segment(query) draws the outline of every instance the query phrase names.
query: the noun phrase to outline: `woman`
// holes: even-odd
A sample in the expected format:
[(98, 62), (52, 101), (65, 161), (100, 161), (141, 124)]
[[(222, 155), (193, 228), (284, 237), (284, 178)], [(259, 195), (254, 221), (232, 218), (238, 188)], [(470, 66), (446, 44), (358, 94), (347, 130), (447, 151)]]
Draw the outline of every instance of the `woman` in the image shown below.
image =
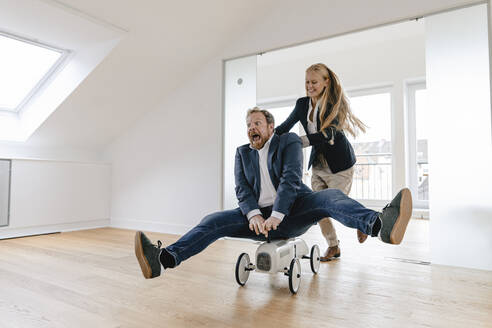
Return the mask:
[[(329, 188), (337, 188), (346, 194), (350, 193), (356, 159), (353, 149), (346, 137), (345, 132), (349, 133), (355, 137), (359, 129), (365, 133), (365, 125), (351, 112), (349, 103), (344, 93), (338, 78), (326, 65), (320, 63), (310, 66), (306, 71), (306, 78), (305, 85), (307, 96), (297, 100), (294, 110), (285, 121), (274, 130), (280, 135), (289, 131), (299, 120), (308, 135), (300, 137), (304, 147), (313, 146), (309, 161), (308, 168), (312, 166), (312, 190), (317, 191)], [(339, 241), (330, 218), (325, 218), (319, 222), (322, 233), (329, 245), (321, 260), (326, 261), (340, 257)], [(364, 242), (367, 237), (363, 232), (357, 231), (359, 243)]]

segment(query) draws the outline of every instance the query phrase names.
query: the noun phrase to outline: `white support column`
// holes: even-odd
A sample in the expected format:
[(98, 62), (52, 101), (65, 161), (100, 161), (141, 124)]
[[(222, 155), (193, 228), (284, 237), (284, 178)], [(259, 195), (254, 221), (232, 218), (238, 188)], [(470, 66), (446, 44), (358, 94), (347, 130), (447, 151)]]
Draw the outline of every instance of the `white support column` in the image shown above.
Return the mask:
[(433, 263), (492, 270), (492, 205), (492, 156), (490, 86), (487, 11), (486, 4), (431, 16), (426, 19), (426, 58), (429, 119), (436, 125), (429, 137), (429, 160), (431, 177), (429, 181), (430, 215), (430, 235), (432, 258)]

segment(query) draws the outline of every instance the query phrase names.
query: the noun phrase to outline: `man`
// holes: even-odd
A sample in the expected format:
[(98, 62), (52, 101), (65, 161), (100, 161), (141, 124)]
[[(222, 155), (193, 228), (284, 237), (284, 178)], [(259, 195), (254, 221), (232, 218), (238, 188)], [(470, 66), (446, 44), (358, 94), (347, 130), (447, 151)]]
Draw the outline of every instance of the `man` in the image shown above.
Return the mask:
[(236, 192), (239, 208), (217, 212), (206, 216), (202, 221), (173, 244), (162, 249), (160, 240), (156, 246), (139, 230), (135, 237), (135, 253), (145, 278), (153, 278), (161, 275), (161, 269), (174, 268), (183, 261), (200, 252), (220, 237), (240, 237), (263, 241), (269, 234), (271, 239), (296, 237), (303, 234), (316, 222), (325, 217), (332, 217), (345, 225), (359, 230), (374, 237), (378, 236), (386, 243), (399, 244), (403, 237), (412, 212), (412, 201), (410, 191), (405, 188), (380, 213), (366, 208), (337, 189), (327, 189), (317, 192), (312, 191), (302, 183), (302, 147), (300, 138), (296, 134), (290, 133), (279, 136), (274, 133), (274, 118), (269, 112), (255, 107), (247, 112), (247, 131), (250, 143), (237, 148), (235, 160), (235, 172)]

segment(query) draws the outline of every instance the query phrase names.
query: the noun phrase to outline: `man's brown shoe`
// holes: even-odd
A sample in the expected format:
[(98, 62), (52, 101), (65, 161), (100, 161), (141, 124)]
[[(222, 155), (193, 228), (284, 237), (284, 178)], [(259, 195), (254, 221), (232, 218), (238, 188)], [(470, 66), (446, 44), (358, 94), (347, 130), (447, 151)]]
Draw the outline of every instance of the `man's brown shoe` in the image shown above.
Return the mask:
[(325, 253), (324, 256), (320, 257), (320, 261), (325, 262), (333, 260), (340, 257), (341, 253), (340, 248), (337, 246), (331, 246), (333, 247), (328, 247), (328, 248)]
[(359, 243), (364, 243), (368, 236), (368, 235), (359, 230), (357, 230), (357, 236)]

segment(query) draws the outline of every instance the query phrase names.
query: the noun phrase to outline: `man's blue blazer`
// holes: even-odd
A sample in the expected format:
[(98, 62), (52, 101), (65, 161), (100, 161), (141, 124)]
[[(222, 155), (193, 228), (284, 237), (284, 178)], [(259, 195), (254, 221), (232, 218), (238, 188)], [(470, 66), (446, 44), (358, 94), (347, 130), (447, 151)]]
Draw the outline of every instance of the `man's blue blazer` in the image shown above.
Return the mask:
[[(274, 134), (270, 143), (267, 162), (269, 174), (277, 194), (272, 210), (282, 213), (288, 216), (295, 200), (299, 197), (312, 193), (311, 189), (302, 183), (303, 158), (302, 153), (302, 144), (300, 139), (295, 133), (287, 133), (280, 136)], [(241, 212), (245, 215), (255, 209), (259, 209), (258, 203), (261, 187), (258, 151), (252, 148), (247, 144), (237, 148), (235, 159), (235, 174), (236, 194)]]

